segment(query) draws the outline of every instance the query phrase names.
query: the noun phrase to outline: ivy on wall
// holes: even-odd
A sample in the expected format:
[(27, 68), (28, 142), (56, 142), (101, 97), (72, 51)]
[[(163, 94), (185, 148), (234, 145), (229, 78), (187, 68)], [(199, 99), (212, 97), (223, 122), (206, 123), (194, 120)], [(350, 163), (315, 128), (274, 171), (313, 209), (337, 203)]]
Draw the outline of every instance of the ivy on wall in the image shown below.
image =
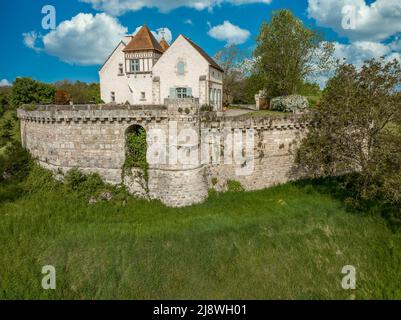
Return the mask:
[(138, 168), (142, 169), (144, 174), (145, 180), (147, 180), (147, 175), (148, 165), (146, 159), (147, 146), (146, 137), (146, 132), (142, 126), (136, 125), (128, 130), (126, 137), (126, 159), (124, 165), (124, 171), (129, 173), (131, 168)]

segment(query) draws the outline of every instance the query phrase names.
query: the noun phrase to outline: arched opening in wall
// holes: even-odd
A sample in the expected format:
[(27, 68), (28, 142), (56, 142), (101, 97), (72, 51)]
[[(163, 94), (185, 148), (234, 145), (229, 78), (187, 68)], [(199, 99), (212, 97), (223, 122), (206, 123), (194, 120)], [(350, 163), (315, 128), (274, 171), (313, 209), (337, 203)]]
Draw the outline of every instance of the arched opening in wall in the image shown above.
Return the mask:
[(148, 170), (148, 165), (146, 157), (147, 149), (146, 131), (141, 125), (133, 125), (126, 130), (125, 139), (125, 160), (123, 169), (124, 183), (130, 192), (136, 194), (143, 195), (147, 193)]

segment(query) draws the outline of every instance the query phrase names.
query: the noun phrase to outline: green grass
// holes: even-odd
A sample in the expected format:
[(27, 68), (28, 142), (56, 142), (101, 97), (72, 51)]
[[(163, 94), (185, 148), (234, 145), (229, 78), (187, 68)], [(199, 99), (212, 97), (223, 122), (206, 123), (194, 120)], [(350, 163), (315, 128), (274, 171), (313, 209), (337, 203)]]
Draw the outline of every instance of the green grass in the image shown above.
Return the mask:
[[(401, 298), (401, 234), (389, 229), (384, 219), (373, 215), (347, 212), (340, 201), (318, 191), (312, 184), (288, 184), (260, 191), (216, 194), (202, 204), (180, 209), (167, 208), (158, 202), (148, 202), (130, 198), (88, 205), (86, 199), (73, 192), (64, 192), (60, 184), (55, 184), (47, 191), (33, 191), (23, 196), (16, 185), (0, 186), (0, 299), (119, 299), (361, 299)], [(43, 290), (41, 286), (41, 267), (49, 264), (55, 266), (57, 271), (57, 290)], [(341, 289), (341, 270), (344, 265), (354, 265), (357, 270), (357, 289), (349, 291)]]

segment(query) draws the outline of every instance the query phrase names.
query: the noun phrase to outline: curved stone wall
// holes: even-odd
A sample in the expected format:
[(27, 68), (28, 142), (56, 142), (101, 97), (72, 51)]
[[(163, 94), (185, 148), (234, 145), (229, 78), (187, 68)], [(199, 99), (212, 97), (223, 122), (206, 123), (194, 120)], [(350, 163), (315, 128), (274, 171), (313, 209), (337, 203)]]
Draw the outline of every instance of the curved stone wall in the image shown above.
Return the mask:
[[(293, 171), (295, 149), (306, 132), (307, 126), (294, 117), (273, 118), (225, 117), (210, 113), (199, 113), (199, 105), (195, 99), (177, 100), (166, 101), (166, 106), (148, 106), (144, 107), (122, 106), (43, 106), (31, 111), (19, 109), (18, 116), (21, 121), (21, 129), (22, 143), (38, 161), (41, 165), (55, 172), (61, 171), (64, 173), (73, 168), (77, 168), (87, 173), (94, 172), (99, 173), (105, 181), (114, 184), (129, 183), (130, 190), (136, 190), (138, 194), (147, 194), (149, 198), (158, 199), (170, 206), (184, 206), (203, 201), (207, 196), (209, 187), (219, 190), (226, 190), (228, 180), (235, 180), (240, 182), (246, 190), (255, 190), (298, 178), (297, 173)], [(143, 183), (134, 179), (124, 179), (122, 169), (125, 159), (125, 141), (127, 129), (134, 125), (140, 125), (148, 132), (152, 129), (160, 129), (165, 132), (167, 145), (166, 152), (169, 158), (171, 149), (199, 149), (199, 163), (195, 164), (166, 163), (158, 165), (149, 164), (147, 190), (137, 190)], [(170, 140), (174, 133), (183, 129), (195, 131), (199, 137), (190, 147), (184, 142)], [(250, 147), (236, 148), (240, 141), (245, 141), (250, 132), (252, 136)], [(235, 158), (236, 150), (242, 152), (239, 162)], [(215, 133), (214, 138), (208, 137), (209, 133)], [(248, 151), (252, 158), (248, 157)]]

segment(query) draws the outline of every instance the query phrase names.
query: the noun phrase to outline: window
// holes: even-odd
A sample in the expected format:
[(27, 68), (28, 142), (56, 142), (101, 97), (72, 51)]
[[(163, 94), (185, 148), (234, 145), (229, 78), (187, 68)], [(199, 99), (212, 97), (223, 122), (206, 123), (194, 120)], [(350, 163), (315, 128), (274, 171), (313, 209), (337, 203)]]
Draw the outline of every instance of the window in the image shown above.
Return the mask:
[(135, 60), (131, 60), (131, 72), (139, 72), (140, 70), (140, 64), (139, 59), (133, 59)]
[(176, 94), (177, 98), (187, 98), (187, 88), (176, 88)]
[(181, 61), (180, 60), (177, 64), (177, 74), (180, 75), (184, 75), (185, 73), (185, 62)]
[(146, 100), (146, 96), (145, 92), (141, 92), (141, 100)]
[(111, 97), (110, 95), (111, 99), (111, 102), (115, 102), (115, 92), (111, 92)]
[(124, 71), (123, 66), (124, 65), (120, 63), (119, 66), (119, 70), (118, 68), (119, 72), (119, 75), (123, 75)]

